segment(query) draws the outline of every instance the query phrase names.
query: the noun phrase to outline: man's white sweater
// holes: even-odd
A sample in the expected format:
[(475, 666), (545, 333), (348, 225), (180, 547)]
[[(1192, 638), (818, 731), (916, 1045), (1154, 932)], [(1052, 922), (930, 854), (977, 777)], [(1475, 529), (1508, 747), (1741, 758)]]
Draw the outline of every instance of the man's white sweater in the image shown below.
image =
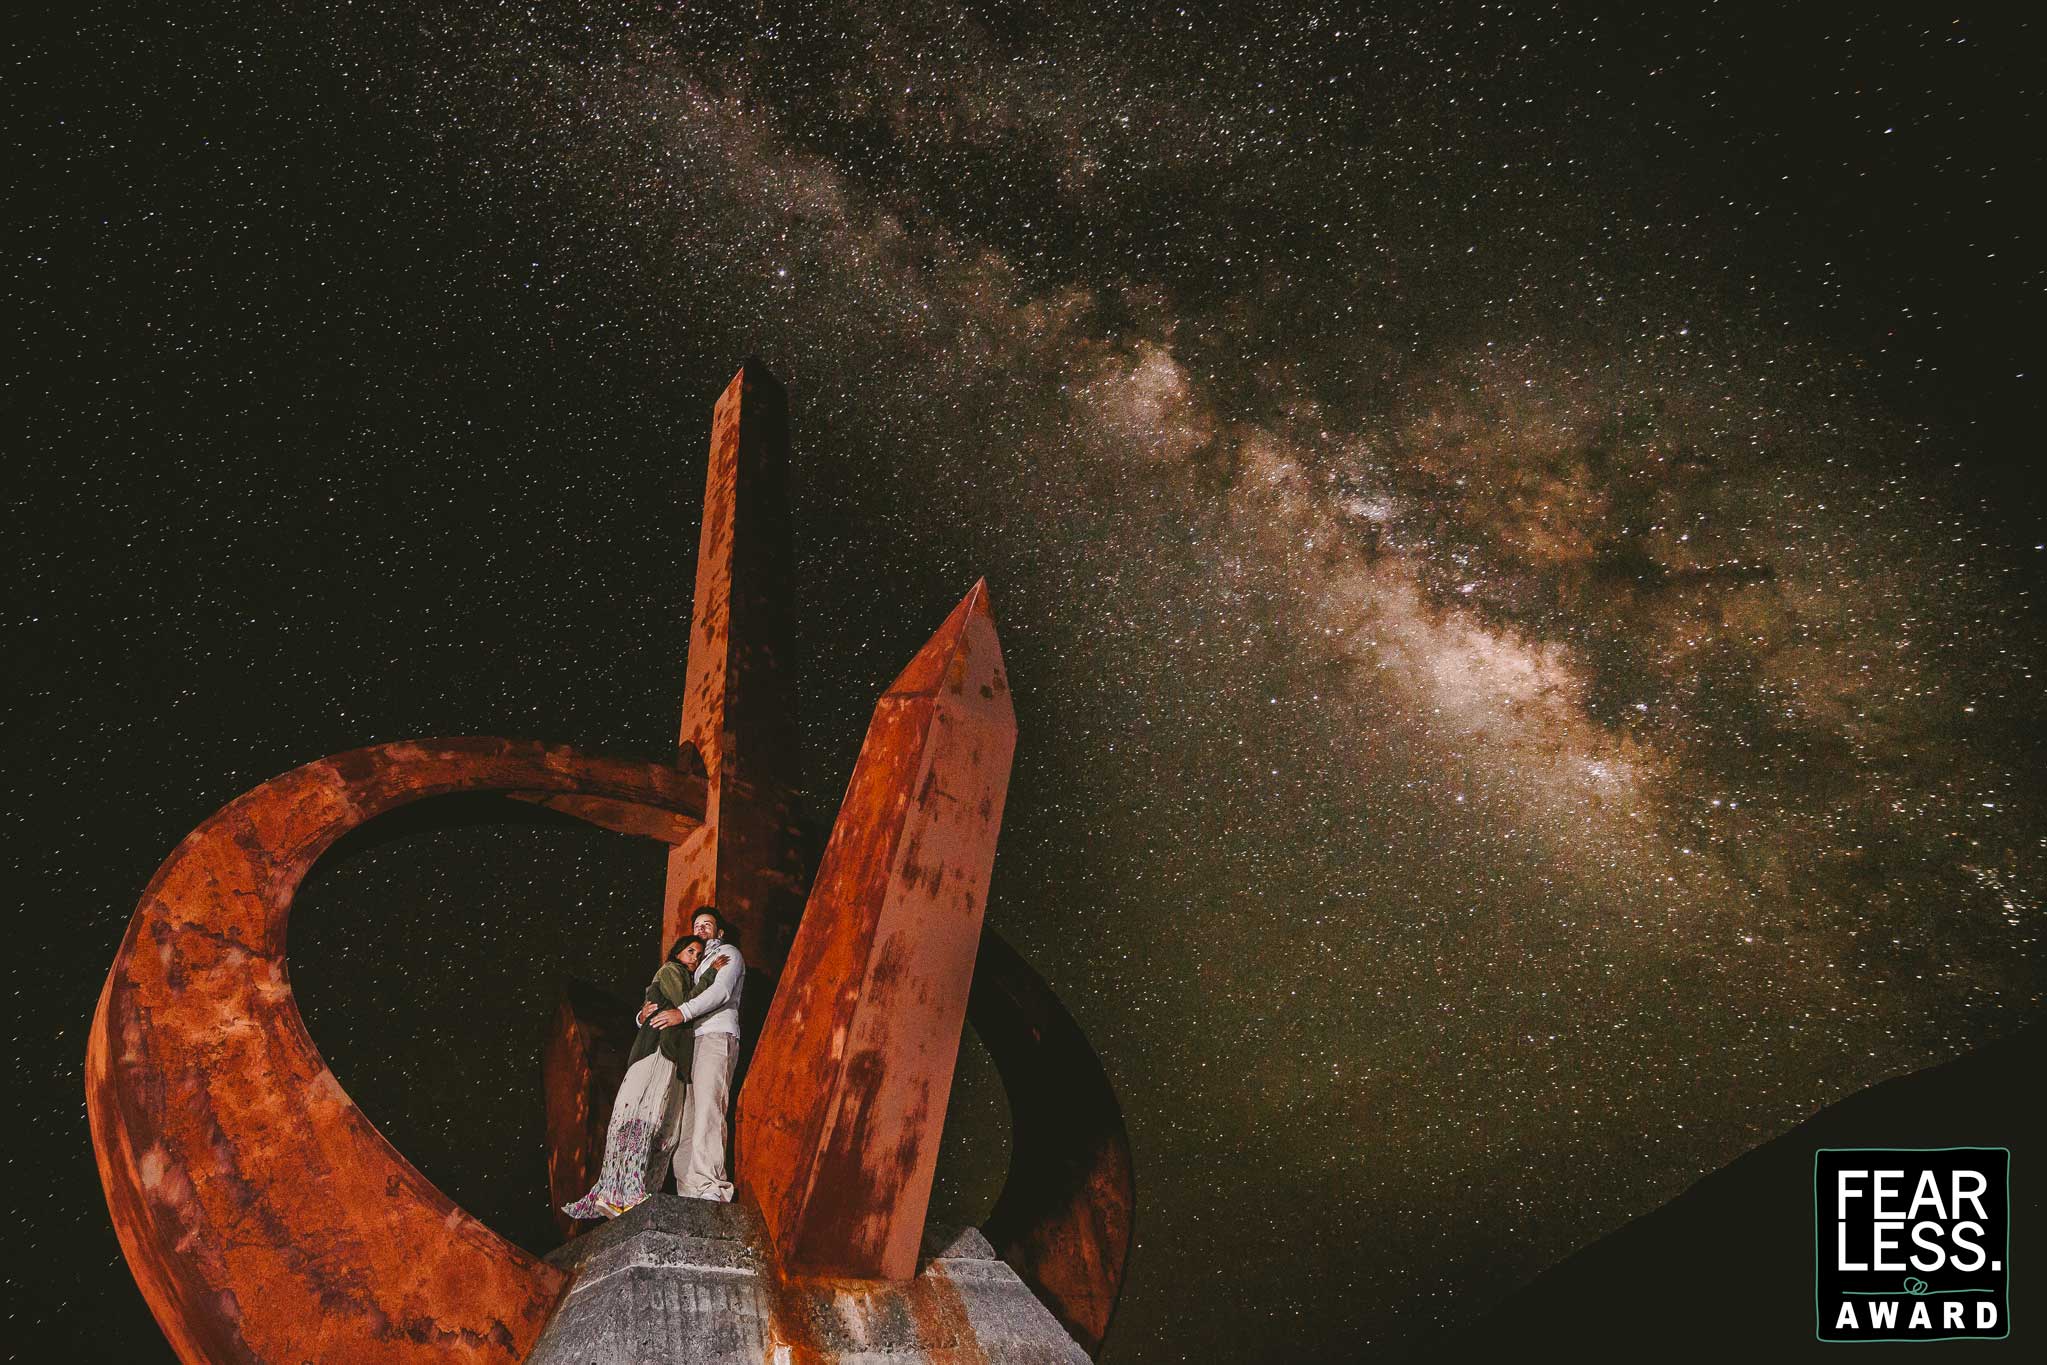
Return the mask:
[(745, 971), (743, 959), (736, 947), (715, 939), (707, 944), (696, 973), (699, 978), (710, 969), (715, 958), (727, 959), (710, 987), (681, 1006), (684, 1022), (695, 1022), (697, 1036), (716, 1033), (740, 1036), (739, 1008)]

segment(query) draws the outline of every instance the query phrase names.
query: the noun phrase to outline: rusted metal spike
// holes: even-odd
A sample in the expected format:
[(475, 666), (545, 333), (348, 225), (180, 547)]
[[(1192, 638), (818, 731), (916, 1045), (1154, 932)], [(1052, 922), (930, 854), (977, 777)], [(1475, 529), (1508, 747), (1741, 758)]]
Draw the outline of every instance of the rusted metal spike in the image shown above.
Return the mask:
[(757, 358), (744, 363), (716, 404), (706, 480), (680, 735), (706, 768), (710, 792), (705, 822), (670, 851), (663, 907), (662, 947), (682, 935), (695, 908), (713, 903), (737, 925), (749, 972), (777, 973), (801, 912), (805, 881), (793, 790), (800, 760), (792, 661), (793, 557), (786, 485), (789, 440), (786, 391)]
[(793, 1273), (902, 1280), (913, 1275), (964, 1018), (1015, 742), (1015, 718), (984, 581), (976, 585), (878, 703), (745, 1083), (738, 1124), (738, 1179), (758, 1203), (783, 1267)]

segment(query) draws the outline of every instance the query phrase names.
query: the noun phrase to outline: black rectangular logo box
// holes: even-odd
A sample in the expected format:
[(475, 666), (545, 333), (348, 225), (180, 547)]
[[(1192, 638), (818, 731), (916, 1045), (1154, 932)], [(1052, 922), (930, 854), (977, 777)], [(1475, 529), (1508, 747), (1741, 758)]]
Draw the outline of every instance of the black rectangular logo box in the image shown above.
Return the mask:
[(2001, 1147), (1924, 1149), (1817, 1149), (1814, 1182), (1816, 1334), (1821, 1341), (1842, 1342), (2000, 1339), (2009, 1335), (2009, 1150)]

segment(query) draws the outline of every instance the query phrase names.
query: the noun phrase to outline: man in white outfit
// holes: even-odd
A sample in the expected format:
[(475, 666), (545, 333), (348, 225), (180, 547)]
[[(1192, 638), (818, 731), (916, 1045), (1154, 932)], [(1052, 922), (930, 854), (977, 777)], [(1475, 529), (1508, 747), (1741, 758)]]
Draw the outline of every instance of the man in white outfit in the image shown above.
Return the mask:
[(661, 1028), (680, 1023), (695, 1023), (688, 1091), (680, 1121), (680, 1139), (671, 1161), (679, 1195), (730, 1203), (735, 1192), (726, 1167), (730, 1092), (740, 1044), (739, 1012), (745, 968), (737, 948), (725, 941), (726, 926), (715, 909), (707, 906), (692, 916), (692, 933), (706, 944), (697, 976), (714, 956), (723, 962), (712, 985), (677, 1009), (660, 1012), (650, 1022)]

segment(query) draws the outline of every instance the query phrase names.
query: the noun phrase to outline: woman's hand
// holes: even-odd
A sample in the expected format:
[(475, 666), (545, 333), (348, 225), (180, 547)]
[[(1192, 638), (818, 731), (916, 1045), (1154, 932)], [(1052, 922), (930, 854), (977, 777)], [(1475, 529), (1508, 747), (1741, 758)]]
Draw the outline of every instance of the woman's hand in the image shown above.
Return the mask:
[(646, 1022), (656, 1029), (663, 1029), (684, 1023), (681, 1010), (677, 1008), (668, 1008), (660, 1011), (652, 1015)]

